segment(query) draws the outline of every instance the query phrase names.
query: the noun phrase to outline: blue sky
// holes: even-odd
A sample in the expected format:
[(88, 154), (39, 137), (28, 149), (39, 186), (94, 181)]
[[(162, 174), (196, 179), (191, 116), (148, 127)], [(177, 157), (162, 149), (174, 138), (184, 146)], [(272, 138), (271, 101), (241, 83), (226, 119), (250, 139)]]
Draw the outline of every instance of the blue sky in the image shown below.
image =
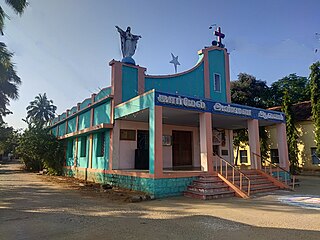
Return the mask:
[(212, 24), (218, 24), (226, 35), (224, 42), (230, 53), (230, 67), (231, 79), (235, 80), (240, 72), (245, 72), (265, 81), (269, 84), (291, 73), (305, 76), (309, 76), (309, 66), (320, 58), (320, 53), (315, 53), (313, 49), (320, 48), (320, 39), (317, 39), (315, 33), (320, 33), (320, 1), (316, 0), (299, 1), (295, 0), (278, 0), (260, 1), (238, 0), (185, 1), (163, 0), (159, 1), (91, 0), (29, 0), (30, 5), (21, 17), (16, 16), (11, 10), (7, 9), (10, 20), (6, 21), (5, 35), (2, 39), (15, 54), (14, 59), (18, 73), (22, 80), (19, 100), (11, 102), (10, 109), (15, 113), (5, 118), (6, 122), (15, 127), (26, 127), (20, 119), (25, 118), (27, 105), (37, 94), (45, 92), (58, 108), (59, 114), (103, 88), (110, 85), (110, 68), (108, 64), (111, 59), (121, 60), (120, 41), (115, 25), (125, 28), (131, 26), (133, 34), (142, 35), (134, 58), (137, 64), (147, 68), (147, 74), (174, 74), (174, 67), (170, 63), (172, 53), (179, 56), (178, 72), (191, 68), (197, 61), (197, 51), (210, 44), (213, 39), (213, 33), (208, 27)]

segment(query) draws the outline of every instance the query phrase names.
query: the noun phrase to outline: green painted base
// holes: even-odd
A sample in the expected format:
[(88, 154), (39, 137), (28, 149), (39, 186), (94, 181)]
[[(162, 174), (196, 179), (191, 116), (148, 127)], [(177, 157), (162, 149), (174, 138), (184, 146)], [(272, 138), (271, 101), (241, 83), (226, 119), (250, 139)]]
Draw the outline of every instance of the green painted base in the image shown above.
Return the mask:
[(141, 178), (137, 177), (120, 175), (99, 173), (100, 172), (88, 172), (84, 170), (66, 169), (64, 171), (64, 175), (81, 179), (85, 179), (89, 181), (100, 183), (109, 184), (113, 186), (118, 187), (139, 191), (145, 192), (154, 198), (162, 198), (172, 196), (180, 196), (194, 180), (198, 178), (198, 177), (169, 178), (158, 179), (148, 178)]

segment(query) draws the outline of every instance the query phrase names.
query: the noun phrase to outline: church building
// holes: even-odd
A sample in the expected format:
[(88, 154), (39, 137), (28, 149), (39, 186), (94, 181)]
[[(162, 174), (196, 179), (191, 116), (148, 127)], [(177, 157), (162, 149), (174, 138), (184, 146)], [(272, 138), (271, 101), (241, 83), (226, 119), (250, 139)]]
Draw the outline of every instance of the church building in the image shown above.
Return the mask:
[[(233, 130), (248, 128), (251, 169), (262, 172), (259, 136), (259, 126), (272, 126), (275, 130), (280, 166), (283, 172), (289, 168), (285, 120), (284, 114), (280, 112), (250, 107), (231, 103), (230, 90), (229, 55), (220, 40), (213, 45), (197, 52), (199, 60), (191, 70), (171, 75), (154, 76), (146, 74), (147, 69), (131, 62), (113, 60), (108, 64), (111, 68), (111, 85), (85, 99), (60, 115), (51, 122), (51, 132), (65, 143), (66, 153), (64, 171), (66, 175), (101, 183), (106, 183), (116, 186), (145, 192), (156, 198), (171, 196), (182, 195), (193, 182), (205, 177), (217, 176), (238, 195), (249, 195), (250, 185), (244, 187), (245, 181), (249, 181), (245, 173), (234, 167), (233, 138)], [(269, 171), (268, 178), (279, 187), (286, 187), (278, 180)]]

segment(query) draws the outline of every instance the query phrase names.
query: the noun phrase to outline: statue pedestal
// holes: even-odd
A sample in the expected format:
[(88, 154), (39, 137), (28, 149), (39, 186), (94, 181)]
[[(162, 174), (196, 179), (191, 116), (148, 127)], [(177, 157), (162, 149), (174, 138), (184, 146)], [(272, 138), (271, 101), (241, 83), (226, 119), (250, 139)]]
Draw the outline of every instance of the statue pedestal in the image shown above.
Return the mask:
[(122, 59), (121, 62), (128, 64), (135, 65), (136, 65), (134, 59), (131, 57), (126, 57)]

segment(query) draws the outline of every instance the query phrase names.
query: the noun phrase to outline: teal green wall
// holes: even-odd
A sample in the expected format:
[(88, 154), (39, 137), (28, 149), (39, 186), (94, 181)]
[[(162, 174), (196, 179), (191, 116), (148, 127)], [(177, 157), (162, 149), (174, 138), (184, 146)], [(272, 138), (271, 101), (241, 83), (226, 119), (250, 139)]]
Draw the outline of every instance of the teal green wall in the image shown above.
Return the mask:
[(101, 105), (94, 108), (94, 117), (93, 124), (94, 126), (103, 123), (110, 123), (110, 108), (111, 108), (110, 104), (110, 100)]
[(122, 101), (124, 102), (138, 95), (138, 69), (133, 67), (123, 66), (122, 67)]
[(66, 166), (73, 166), (74, 164), (74, 160), (75, 144), (76, 143), (75, 139), (69, 139), (67, 140), (66, 151)]
[(79, 115), (79, 130), (83, 130), (83, 129), (91, 127), (90, 126), (90, 118), (91, 112), (89, 111), (91, 110), (87, 111)]
[[(226, 94), (226, 86), (225, 65), (225, 60), (224, 51), (222, 50), (212, 50), (214, 51), (210, 51), (208, 56), (209, 62), (209, 67), (210, 87), (210, 95), (212, 100), (216, 101), (225, 102), (227, 101)], [(221, 76), (221, 92), (215, 92), (214, 89), (214, 76), (215, 72)]]
[(188, 73), (173, 77), (159, 78), (154, 77), (152, 78), (145, 77), (145, 90), (146, 92), (152, 89), (154, 89), (165, 92), (169, 93), (178, 94), (197, 97), (204, 97), (204, 63), (201, 63), (197, 68), (192, 71)]
[(83, 109), (91, 104), (91, 98), (87, 98), (89, 99), (85, 99), (80, 105), (80, 109), (79, 110)]
[(107, 130), (104, 132), (105, 136), (105, 143), (104, 148), (105, 148), (103, 157), (98, 157), (97, 155), (98, 145), (97, 147), (98, 139), (98, 133), (93, 134), (93, 142), (92, 161), (92, 168), (97, 169), (103, 169), (107, 170), (108, 169), (109, 159), (109, 153), (110, 135), (110, 130)]
[(60, 121), (66, 119), (66, 113), (64, 113), (60, 115)]
[(86, 147), (86, 157), (81, 157), (81, 149), (83, 142), (82, 142), (84, 139), (82, 137), (78, 137), (78, 150), (77, 157), (78, 155), (77, 166), (80, 167), (87, 168), (89, 165), (89, 146), (90, 142), (89, 141), (89, 137), (87, 136), (85, 136), (85, 140), (87, 142)]
[(62, 136), (66, 134), (66, 122), (65, 122), (61, 124), (59, 124), (59, 134), (57, 135)]
[(188, 189), (186, 188), (195, 180), (199, 178), (197, 177), (169, 178), (160, 179), (146, 178), (141, 178), (132, 176), (128, 176), (113, 174), (105, 174), (101, 172), (89, 172), (85, 173), (85, 170), (80, 171), (78, 170), (76, 171), (72, 169), (64, 169), (64, 175), (72, 177), (83, 177), (87, 175), (90, 179), (94, 179), (95, 182), (109, 184), (113, 186), (118, 187), (125, 188), (137, 191), (141, 191), (147, 193), (155, 198), (161, 198), (173, 196), (178, 196), (183, 195), (183, 192)]
[(101, 90), (98, 94), (96, 94), (94, 101), (96, 102), (105, 97), (106, 97), (106, 96), (111, 94), (111, 87), (107, 87), (109, 88), (105, 88)]
[(52, 129), (52, 135), (56, 136), (57, 138), (58, 134), (58, 127), (57, 126), (53, 128)]
[(130, 114), (140, 111), (147, 108), (155, 106), (154, 105), (154, 92), (151, 92), (151, 93), (141, 96), (118, 107), (115, 108), (114, 118), (117, 119)]
[(68, 128), (67, 132), (68, 131), (67, 133), (71, 133), (76, 131), (76, 117), (69, 119), (68, 122)]
[(76, 111), (77, 113), (77, 107), (75, 106), (73, 107), (72, 107), (69, 113), (69, 115), (71, 115), (75, 113)]

